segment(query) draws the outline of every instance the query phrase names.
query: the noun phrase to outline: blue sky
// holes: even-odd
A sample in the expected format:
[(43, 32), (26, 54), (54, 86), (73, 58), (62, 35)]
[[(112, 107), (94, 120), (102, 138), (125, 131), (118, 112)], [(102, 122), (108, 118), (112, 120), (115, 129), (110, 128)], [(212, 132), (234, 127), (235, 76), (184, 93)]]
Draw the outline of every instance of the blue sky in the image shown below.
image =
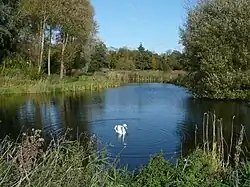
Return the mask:
[(174, 49), (181, 50), (181, 44), (179, 44), (179, 26), (181, 26), (185, 20), (186, 13), (185, 4), (188, 0), (116, 0), (91, 0), (92, 3), (95, 9), (95, 18), (99, 25), (99, 36), (105, 43), (109, 47), (121, 47), (126, 46), (130, 48), (137, 48), (141, 41), (145, 48), (159, 53), (167, 51), (169, 49)]

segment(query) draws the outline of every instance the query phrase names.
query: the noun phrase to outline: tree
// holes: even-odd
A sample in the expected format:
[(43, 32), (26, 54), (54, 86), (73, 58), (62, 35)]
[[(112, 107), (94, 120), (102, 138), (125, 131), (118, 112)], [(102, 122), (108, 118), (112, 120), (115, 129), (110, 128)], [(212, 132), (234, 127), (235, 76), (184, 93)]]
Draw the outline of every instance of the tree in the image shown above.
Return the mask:
[(152, 70), (156, 70), (157, 68), (157, 64), (156, 60), (155, 55), (152, 55), (152, 65), (151, 63)]
[(187, 20), (181, 31), (181, 38), (182, 42), (185, 47), (185, 55), (190, 61), (192, 77), (192, 86), (193, 90), (197, 95), (207, 97), (217, 98), (234, 97), (238, 97), (239, 90), (245, 92), (249, 86), (245, 85), (243, 81), (239, 81), (241, 76), (245, 77), (249, 74), (247, 72), (250, 68), (250, 44), (249, 46), (250, 37), (249, 33), (250, 29), (250, 0), (206, 0), (198, 3), (194, 8), (189, 10)]
[(137, 51), (136, 62), (136, 68), (139, 69), (143, 70), (150, 69), (151, 65), (151, 60), (152, 52), (148, 51), (150, 50), (145, 50), (145, 49), (142, 45), (142, 43), (140, 43), (139, 47), (137, 49), (138, 53)]
[(141, 42), (139, 46), (137, 49), (140, 53), (141, 53), (145, 52), (145, 48), (143, 46)]
[(1, 35), (5, 35), (5, 34), (9, 36), (11, 36), (11, 33), (7, 30), (9, 29), (7, 29), (2, 26), (0, 26), (0, 33)]
[(38, 61), (38, 73), (40, 73), (42, 68), (44, 49), (45, 41), (45, 37), (46, 25), (50, 23), (47, 21), (50, 21), (58, 16), (56, 12), (59, 12), (54, 9), (58, 8), (58, 2), (54, 0), (20, 0), (20, 9), (24, 17), (33, 19), (34, 20), (33, 24), (35, 24), (37, 30), (36, 30), (39, 34), (39, 45), (40, 53)]
[(117, 55), (117, 51), (111, 50), (109, 50), (108, 53), (109, 69), (110, 68), (114, 69), (119, 61)]
[(171, 52), (168, 56), (169, 63), (171, 68), (174, 70), (178, 70), (182, 69), (182, 53), (179, 51), (175, 50)]
[(19, 17), (16, 10), (17, 2), (13, 0), (8, 0), (10, 1), (0, 1), (0, 49), (0, 63), (9, 53), (14, 52), (16, 52), (17, 48), (16, 47), (17, 41), (17, 37), (20, 30), (17, 24)]
[(101, 42), (95, 46), (95, 50), (91, 57), (91, 62), (89, 70), (91, 72), (95, 71), (99, 71), (102, 68), (108, 68), (108, 64), (107, 49), (104, 43), (102, 42)]
[(62, 44), (61, 56), (60, 77), (63, 78), (65, 68), (64, 65), (64, 58), (65, 52), (68, 42), (72, 42), (76, 40), (78, 40), (85, 44), (92, 35), (90, 34), (94, 31), (93, 27), (95, 26), (93, 18), (94, 16), (94, 10), (89, 0), (74, 0), (74, 2), (67, 0), (60, 0), (59, 17), (58, 24), (59, 22), (61, 33), (61, 46)]
[[(52, 35), (57, 31), (57, 36), (56, 45), (61, 45), (60, 66), (60, 77), (63, 78), (65, 70), (74, 64), (72, 61), (76, 58), (80, 51), (83, 51), (83, 46), (91, 40), (95, 29), (95, 23), (93, 19), (94, 15), (94, 10), (89, 0), (74, 0), (73, 2), (69, 0), (20, 0), (20, 9), (22, 13), (27, 19), (31, 19), (36, 27), (34, 35), (38, 35), (39, 50), (40, 52), (38, 62), (38, 73), (40, 73), (42, 68), (44, 52), (46, 47), (48, 47), (47, 53), (48, 53), (47, 65), (48, 69), (48, 74), (50, 74), (51, 55), (52, 43)], [(66, 60), (67, 64), (64, 64)]]

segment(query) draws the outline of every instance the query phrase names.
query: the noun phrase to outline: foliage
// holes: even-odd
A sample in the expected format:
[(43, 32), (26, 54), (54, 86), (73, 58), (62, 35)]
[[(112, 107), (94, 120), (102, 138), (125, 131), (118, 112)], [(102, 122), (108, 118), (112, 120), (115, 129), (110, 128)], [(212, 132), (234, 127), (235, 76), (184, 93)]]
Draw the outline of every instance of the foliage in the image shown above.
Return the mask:
[(182, 54), (178, 51), (169, 51), (165, 53), (161, 54), (158, 54), (145, 49), (141, 43), (136, 50), (132, 50), (125, 48), (120, 48), (116, 50), (110, 50), (108, 54), (109, 64), (110, 62), (110, 68), (124, 70), (132, 70), (136, 69), (141, 70), (155, 70), (168, 71), (172, 69), (175, 70), (179, 70), (183, 69), (181, 63), (182, 65), (183, 58)]
[[(182, 69), (182, 52), (176, 55), (176, 51), (160, 54), (147, 50), (141, 43), (138, 48), (133, 50), (125, 48), (114, 49), (107, 49), (106, 45), (97, 37), (97, 24), (94, 18), (94, 8), (89, 0), (77, 0), (73, 3), (68, 0), (62, 0), (58, 1), (54, 0), (9, 0), (0, 2), (0, 11), (1, 15), (0, 22), (0, 64), (2, 80), (7, 80), (16, 78), (20, 87), (20, 79), (32, 81), (41, 79), (42, 83), (45, 76), (55, 76), (51, 74), (60, 74), (60, 79), (67, 75), (81, 75), (89, 73), (97, 72), (105, 68), (125, 71), (144, 70), (155, 70), (168, 72), (172, 69)], [(150, 79), (151, 74), (146, 76), (144, 75), (139, 79)], [(153, 77), (154, 80), (162, 76), (157, 73)], [(9, 85), (8, 80), (4, 85)]]
[(246, 0), (239, 1), (237, 0), (207, 0), (199, 2), (193, 9), (189, 9), (187, 21), (182, 31), (181, 36), (182, 42), (185, 47), (185, 55), (189, 62), (191, 70), (190, 78), (192, 83), (191, 87), (196, 95), (201, 97), (220, 98), (249, 98), (249, 80), (243, 79), (247, 82), (240, 81), (241, 77), (248, 77), (250, 54), (249, 37), (250, 24), (249, 20), (250, 14), (250, 1)]
[(152, 70), (156, 70), (157, 68), (157, 64), (156, 60), (155, 55), (152, 55), (152, 60), (151, 58), (152, 62), (151, 61), (152, 65), (151, 63)]
[[(23, 77), (31, 73), (32, 79), (37, 79), (44, 76), (46, 71), (49, 77), (51, 74), (60, 74), (61, 79), (66, 73), (71, 76), (72, 69), (77, 69), (78, 72), (85, 73), (98, 71), (103, 68), (123, 70), (133, 70), (137, 69), (142, 70), (155, 70), (168, 71), (175, 68), (177, 59), (169, 54), (157, 54), (146, 49), (141, 43), (136, 50), (132, 50), (125, 48), (120, 48), (116, 50), (109, 50), (105, 45), (97, 36), (97, 24), (94, 19), (94, 8), (89, 0), (77, 0), (73, 3), (68, 0), (53, 1), (43, 0), (11, 0), (7, 1), (1, 1), (0, 8), (1, 15), (0, 22), (0, 43), (1, 47), (0, 52), (0, 62), (3, 66), (1, 73), (5, 76), (13, 77), (12, 72), (18, 72), (18, 75), (24, 73)], [(12, 67), (7, 68), (8, 63), (13, 63)], [(36, 67), (38, 75), (34, 75)]]
[[(17, 53), (12, 53), (12, 54), (4, 59), (3, 63), (4, 64), (0, 66), (0, 70), (1, 76), (8, 77), (25, 80), (25, 79), (32, 80), (38, 80), (43, 76), (38, 74), (37, 73), (37, 69), (33, 67), (29, 67), (31, 66), (29, 65), (27, 59)], [(25, 74), (23, 73), (24, 71), (25, 73)]]
[(161, 154), (156, 155), (150, 159), (149, 163), (148, 164), (145, 168), (142, 168), (138, 175), (136, 177), (136, 185), (134, 186), (143, 186), (147, 187), (154, 186), (165, 186), (166, 184), (171, 185), (175, 179), (175, 175), (177, 174), (175, 170), (168, 162), (163, 156), (163, 153), (159, 153)]
[(205, 187), (206, 186), (219, 186), (223, 185), (222, 181), (225, 174), (223, 173), (222, 168), (221, 162), (219, 158), (213, 156), (212, 152), (206, 153), (205, 153), (201, 150), (197, 149), (197, 150), (189, 155), (188, 158), (180, 160), (180, 161), (178, 166), (180, 170), (178, 171), (180, 172), (178, 185), (181, 186), (185, 185), (186, 186), (197, 186), (201, 185)]
[(14, 52), (18, 49), (16, 48), (17, 40), (17, 35), (19, 31), (20, 33), (21, 24), (18, 28), (18, 23), (19, 17), (15, 8), (17, 6), (17, 2), (14, 0), (10, 0), (8, 1), (0, 1), (0, 49), (0, 65), (2, 60), (12, 52)]
[(179, 70), (183, 69), (184, 64), (183, 61), (183, 57), (181, 52), (175, 50), (173, 51), (168, 52), (168, 54), (167, 58), (169, 62), (169, 63), (173, 70)]
[[(0, 62), (13, 52), (18, 53), (26, 58), (34, 68), (36, 65), (39, 75), (45, 69), (49, 70), (51, 65), (55, 67), (54, 64), (60, 62), (59, 70), (63, 75), (67, 69), (71, 69), (78, 54), (83, 52), (87, 53), (83, 47), (92, 40), (93, 40), (96, 33), (96, 24), (94, 20), (94, 9), (89, 0), (77, 1), (73, 3), (68, 0), (57, 1), (39, 0), (9, 0), (9, 1), (0, 1), (0, 10), (1, 14), (0, 23), (1, 27), (0, 34), (0, 42), (1, 48), (0, 55)], [(56, 53), (60, 59), (54, 60), (51, 58)], [(82, 60), (82, 56), (81, 54), (80, 60)], [(47, 60), (47, 65), (44, 64)], [(25, 75), (25, 70), (22, 70)]]
[(207, 154), (202, 151), (198, 149), (189, 155), (188, 158), (183, 158), (179, 160), (177, 165), (175, 167), (171, 164), (164, 158), (163, 153), (160, 153), (151, 158), (147, 166), (143, 168), (135, 178), (135, 186), (149, 186), (147, 187), (156, 186), (175, 186), (179, 187), (184, 186), (224, 186), (223, 182), (224, 176), (222, 171), (220, 171), (220, 166), (215, 163), (219, 161), (217, 161), (209, 154)]
[(135, 70), (135, 65), (133, 61), (134, 60), (126, 59), (125, 57), (121, 57), (123, 58), (120, 58), (116, 64), (116, 69), (123, 70)]
[(91, 56), (91, 61), (89, 69), (90, 72), (97, 71), (98, 71), (102, 68), (108, 68), (109, 64), (108, 63), (107, 53), (107, 49), (104, 43), (100, 43), (95, 46), (94, 52)]
[[(115, 187), (120, 186), (143, 187), (153, 187), (170, 186), (181, 187), (186, 186), (190, 187), (207, 186), (234, 186), (236, 180), (234, 176), (236, 170), (231, 167), (223, 167), (221, 160), (211, 152), (204, 152), (203, 150), (197, 149), (186, 157), (179, 159), (175, 165), (169, 163), (164, 157), (163, 151), (151, 157), (148, 164), (144, 166), (138, 171), (129, 171), (125, 168), (116, 168), (116, 164), (109, 162), (109, 156), (105, 150), (98, 152), (96, 148), (97, 140), (93, 137), (85, 135), (79, 136), (78, 140), (72, 140), (66, 135), (55, 138), (50, 142), (45, 141), (40, 135), (41, 131), (32, 129), (31, 132), (24, 133), (19, 140), (13, 141), (6, 137), (5, 139), (0, 142), (0, 186), (45, 186), (106, 186)], [(249, 161), (241, 163), (237, 170), (239, 174), (239, 186), (249, 186)], [(47, 148), (41, 149), (44, 144)]]

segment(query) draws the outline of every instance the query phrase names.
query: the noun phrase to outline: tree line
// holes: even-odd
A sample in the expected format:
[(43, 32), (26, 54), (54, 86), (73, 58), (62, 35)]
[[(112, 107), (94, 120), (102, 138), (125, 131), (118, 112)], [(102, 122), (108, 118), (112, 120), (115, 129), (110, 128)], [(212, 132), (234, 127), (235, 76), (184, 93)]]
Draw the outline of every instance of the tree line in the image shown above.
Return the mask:
[(72, 1), (66, 0), (0, 0), (0, 10), (1, 14), (0, 21), (0, 65), (2, 68), (2, 74), (6, 75), (10, 74), (15, 69), (22, 69), (23, 72), (30, 72), (37, 75), (46, 73), (49, 77), (52, 74), (60, 74), (61, 79), (72, 69), (80, 69), (84, 72), (89, 72), (98, 71), (103, 68), (126, 70), (133, 70), (137, 69), (144, 70), (158, 70), (167, 71), (171, 69), (179, 69), (183, 68), (183, 56), (181, 52), (177, 51), (168, 51), (163, 54), (159, 54), (146, 50), (141, 43), (137, 49), (131, 50), (125, 47), (117, 49), (108, 49), (104, 43), (97, 37), (98, 25), (94, 18), (95, 13), (94, 8), (89, 0), (76, 0)]
[(137, 49), (129, 49), (125, 47), (119, 48), (113, 48), (107, 49), (104, 43), (99, 43), (96, 47), (95, 51), (92, 56), (92, 59), (89, 70), (92, 71), (96, 71), (102, 68), (116, 69), (121, 70), (156, 70), (165, 71), (174, 70), (178, 70), (186, 68), (185, 63), (184, 57), (182, 53), (176, 50), (168, 50), (167, 52), (160, 54), (151, 51), (144, 48), (142, 44), (139, 45)]

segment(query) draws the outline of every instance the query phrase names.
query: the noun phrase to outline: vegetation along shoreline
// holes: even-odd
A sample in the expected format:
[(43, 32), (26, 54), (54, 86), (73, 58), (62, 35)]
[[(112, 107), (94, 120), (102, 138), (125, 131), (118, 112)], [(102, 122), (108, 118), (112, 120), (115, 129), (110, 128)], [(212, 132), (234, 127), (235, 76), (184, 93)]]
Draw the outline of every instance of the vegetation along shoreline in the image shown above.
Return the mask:
[[(109, 47), (98, 37), (98, 23), (95, 19), (95, 8), (89, 0), (74, 1), (64, 0), (10, 0), (0, 2), (0, 94), (57, 93), (75, 93), (86, 91), (102, 90), (106, 88), (115, 87), (131, 82), (167, 82), (183, 86), (189, 89), (195, 98), (199, 98), (250, 101), (250, 20), (250, 0), (206, 0), (196, 2), (194, 6), (188, 8), (185, 22), (180, 29), (180, 41), (183, 46), (183, 51), (171, 50), (161, 53), (156, 53), (145, 48), (142, 41), (135, 50), (124, 47), (117, 48)], [(116, 168), (115, 164), (108, 162), (108, 155), (95, 149), (95, 143), (88, 137), (84, 139), (84, 144), (79, 140), (69, 140), (64, 137), (52, 140), (45, 150), (41, 147), (44, 141), (39, 130), (35, 130), (22, 136), (20, 141), (11, 140), (7, 137), (0, 142), (0, 186), (72, 186), (107, 186), (111, 187), (126, 186), (132, 187), (151, 186), (250, 186), (250, 164), (249, 157), (241, 157), (243, 153), (242, 144), (246, 127), (242, 125), (237, 137), (227, 149), (228, 154), (226, 158), (222, 126), (216, 126), (216, 118), (212, 116), (213, 121), (209, 124), (209, 128), (214, 134), (209, 138), (204, 129), (202, 145), (197, 145), (197, 149), (184, 157), (180, 157), (174, 165), (169, 163), (161, 153), (151, 158), (148, 164), (136, 172), (127, 171), (126, 168)], [(233, 155), (230, 148), (236, 150)]]

